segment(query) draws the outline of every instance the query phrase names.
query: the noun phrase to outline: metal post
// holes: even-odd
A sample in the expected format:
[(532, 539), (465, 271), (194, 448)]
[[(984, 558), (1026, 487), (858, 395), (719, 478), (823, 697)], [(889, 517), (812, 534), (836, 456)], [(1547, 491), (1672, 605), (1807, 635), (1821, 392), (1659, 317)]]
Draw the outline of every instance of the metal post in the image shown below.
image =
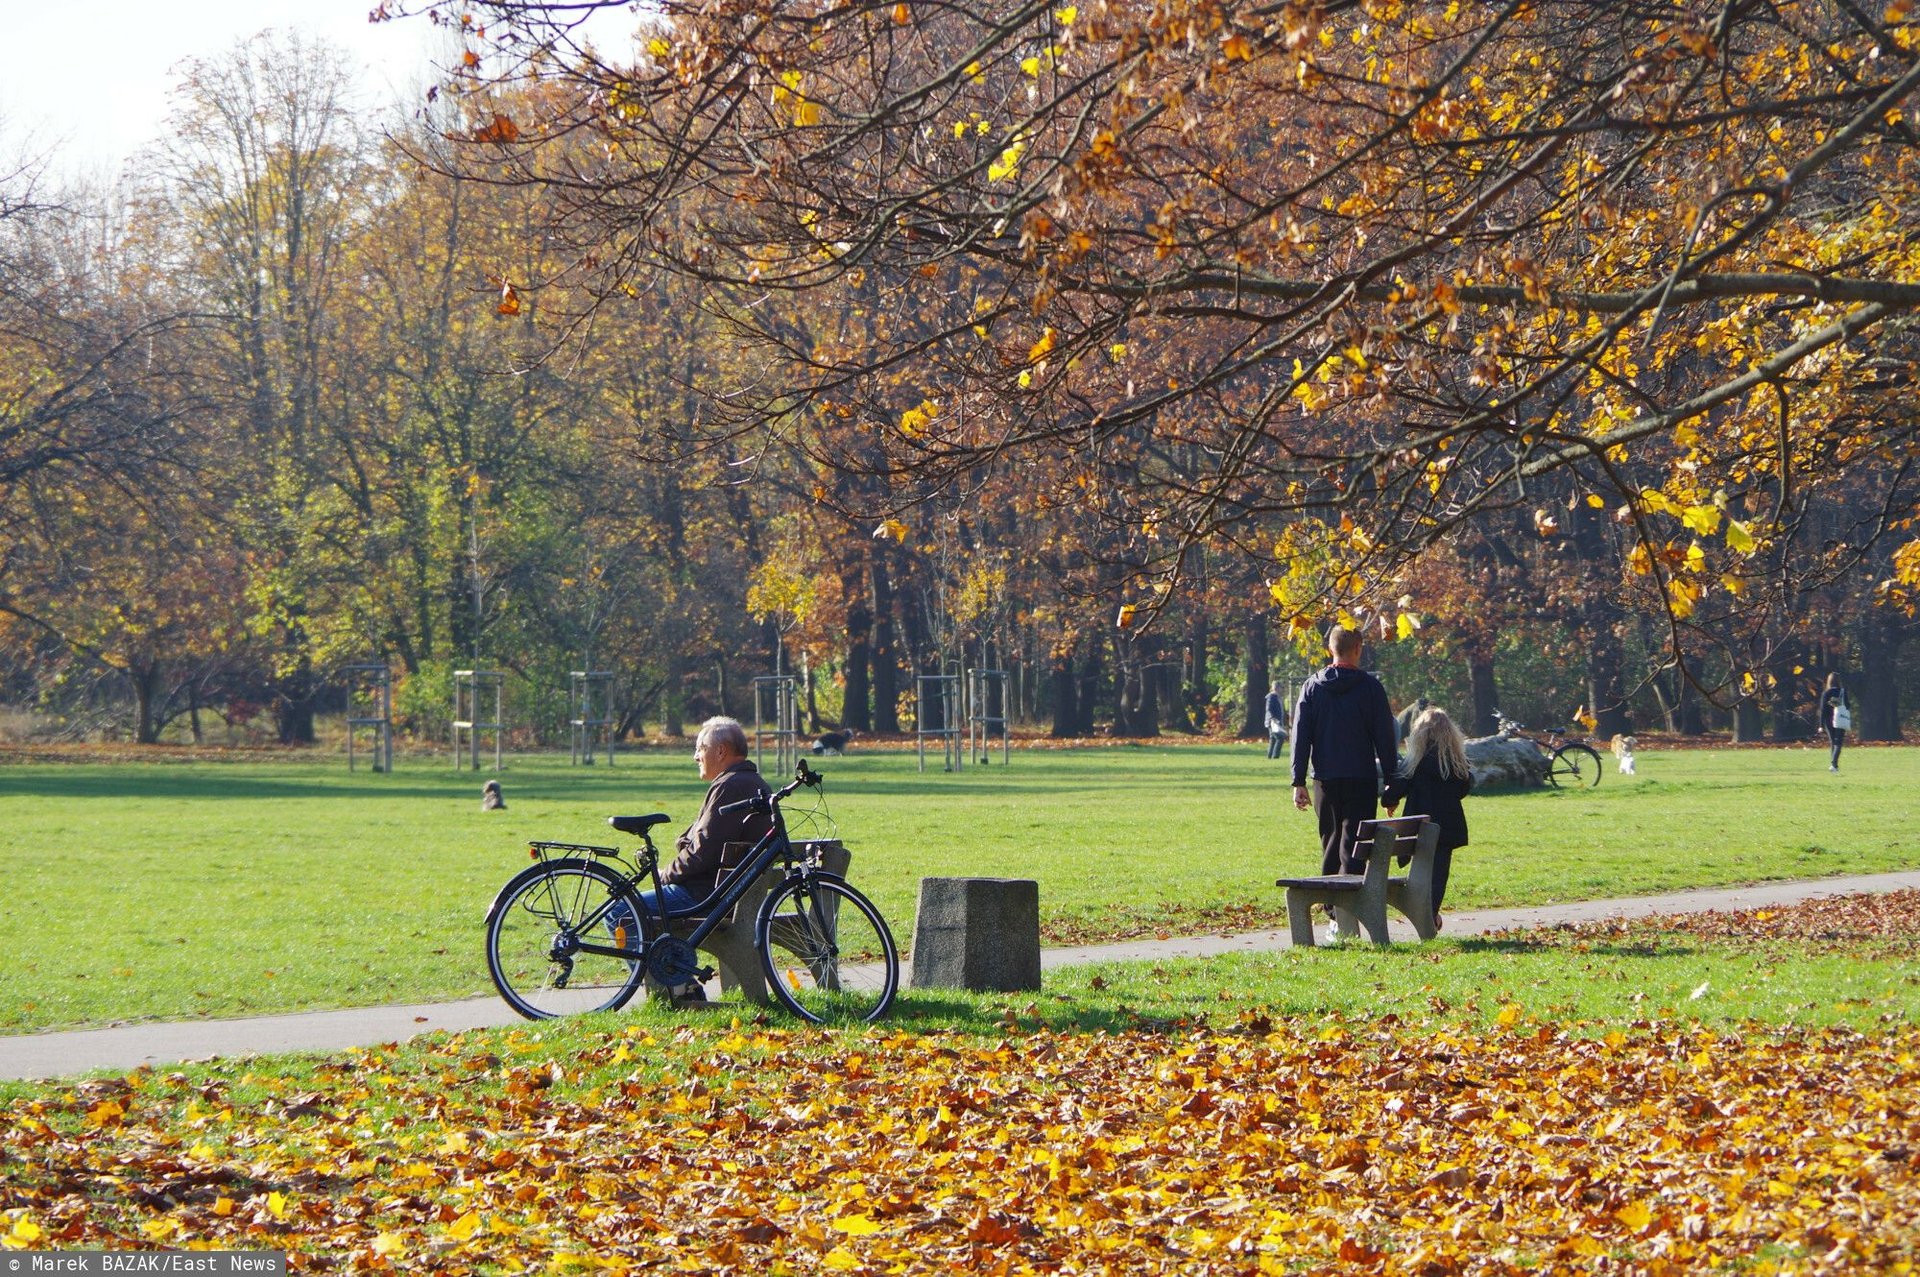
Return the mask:
[[(491, 730), (494, 734), (494, 767), (496, 772), (503, 769), (504, 702), (504, 672), (478, 669), (454, 670), (454, 718), (452, 724), (455, 767), (460, 768), (463, 756), (463, 732), (465, 736), (465, 752), (472, 770), (479, 770), (479, 737), (481, 732)], [(489, 689), (493, 694), (492, 720), (480, 718), (482, 698)]]
[(574, 713), (570, 721), (571, 757), (574, 764), (592, 765), (596, 749), (596, 737), (604, 733), (609, 768), (615, 764), (611, 709), (613, 673), (603, 671), (572, 671), (570, 675), (570, 700)]
[[(371, 767), (376, 772), (390, 772), (392, 767), (391, 670), (383, 662), (348, 665), (339, 668), (337, 676), (345, 685), (347, 694), (347, 748), (350, 772), (357, 768), (356, 737), (358, 727), (371, 728)], [(356, 713), (356, 700), (363, 696), (371, 698), (368, 712)]]
[(767, 740), (773, 741), (776, 755), (775, 774), (785, 776), (794, 770), (798, 760), (798, 713), (797, 678), (792, 674), (777, 673), (753, 678), (755, 762), (765, 771), (764, 750)]
[[(968, 755), (977, 762), (984, 763), (993, 738), (997, 733), (1001, 745), (1004, 764), (1010, 761), (1008, 700), (1009, 676), (1005, 670), (973, 669), (968, 672)], [(999, 699), (999, 713), (994, 713), (993, 700), (997, 692)]]
[[(965, 754), (961, 675), (942, 673), (916, 676), (916, 745), (920, 771), (926, 771), (926, 741), (938, 738), (942, 750), (943, 770), (956, 771), (964, 768)], [(939, 705), (941, 727), (928, 728), (928, 710), (931, 704)]]

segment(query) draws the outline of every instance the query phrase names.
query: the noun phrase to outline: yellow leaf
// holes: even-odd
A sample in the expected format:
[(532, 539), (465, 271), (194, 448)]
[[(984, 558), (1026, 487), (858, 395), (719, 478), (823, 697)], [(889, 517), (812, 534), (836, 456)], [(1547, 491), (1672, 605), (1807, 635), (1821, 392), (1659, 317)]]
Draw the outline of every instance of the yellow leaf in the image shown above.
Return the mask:
[(874, 539), (890, 538), (899, 543), (904, 542), (908, 532), (907, 526), (899, 520), (890, 518), (883, 521), (876, 529), (874, 535)]
[(178, 1221), (170, 1217), (162, 1217), (141, 1223), (141, 1231), (155, 1240), (163, 1241), (174, 1234), (179, 1228)]
[(1019, 64), (1022, 71), (1031, 77), (1037, 77), (1040, 69), (1040, 59), (1036, 56), (1030, 56), (1021, 60)]
[(228, 1197), (222, 1196), (217, 1199), (212, 1208), (212, 1213), (217, 1216), (224, 1217), (232, 1215), (237, 1207), (235, 1201)]
[(1631, 1203), (1615, 1212), (1615, 1217), (1623, 1224), (1633, 1231), (1637, 1232), (1645, 1229), (1651, 1221), (1652, 1209), (1645, 1201)]
[(794, 122), (797, 127), (810, 127), (816, 125), (820, 118), (820, 109), (819, 104), (813, 101), (804, 99), (796, 103), (794, 114)]
[(656, 58), (665, 58), (671, 53), (671, 45), (664, 39), (655, 37), (649, 40), (646, 47), (649, 54)]
[(834, 1227), (841, 1232), (854, 1236), (866, 1236), (882, 1231), (883, 1225), (866, 1215), (848, 1215), (833, 1221)]
[(1728, 519), (1725, 536), (1726, 542), (1730, 548), (1742, 553), (1751, 553), (1755, 547), (1755, 542), (1747, 526), (1736, 520)]
[(30, 1217), (23, 1215), (16, 1219), (9, 1235), (10, 1239), (23, 1244), (30, 1244), (42, 1239), (44, 1232)]
[[(1017, 141), (1005, 148), (998, 159), (989, 166), (988, 176), (991, 181), (1009, 180), (1017, 175), (1019, 161), (1024, 149), (1024, 143)], [(985, 124), (983, 120), (981, 131), (985, 132)]]
[(371, 1249), (377, 1254), (384, 1256), (391, 1256), (401, 1252), (404, 1244), (402, 1238), (398, 1233), (390, 1232), (380, 1232), (371, 1244)]
[(1120, 607), (1116, 620), (1116, 627), (1124, 629), (1132, 626), (1137, 614), (1137, 606), (1133, 604), (1125, 604)]
[(1710, 535), (1718, 529), (1722, 513), (1715, 507), (1708, 505), (1697, 505), (1686, 508), (1683, 515), (1685, 525), (1699, 535)]
[(285, 1195), (276, 1191), (269, 1195), (266, 1203), (269, 1211), (277, 1220), (285, 1220), (289, 1202)]
[(909, 7), (906, 3), (898, 3), (893, 7), (892, 14), (893, 21), (898, 25), (907, 25), (911, 19)]
[(1496, 1022), (1503, 1027), (1510, 1027), (1518, 1021), (1521, 1015), (1521, 1008), (1516, 1004), (1509, 1003), (1502, 1007), (1496, 1018)]
[(1070, 5), (1055, 10), (1054, 17), (1061, 26), (1071, 26), (1077, 17), (1077, 6)]
[(1690, 545), (1686, 553), (1685, 565), (1689, 571), (1698, 572), (1705, 567), (1705, 555), (1701, 546), (1696, 542)]
[(483, 1224), (478, 1212), (468, 1211), (450, 1224), (447, 1229), (448, 1235), (458, 1241), (466, 1241), (475, 1235)]
[(1055, 348), (1056, 340), (1056, 331), (1051, 327), (1047, 327), (1044, 331), (1042, 336), (1030, 349), (1028, 358), (1030, 363), (1037, 363)]
[(1587, 505), (1593, 508), (1603, 508), (1605, 505), (1605, 499), (1597, 494), (1589, 494), (1586, 498)]
[(1400, 612), (1396, 622), (1396, 629), (1397, 637), (1401, 640), (1406, 640), (1412, 637), (1421, 627), (1421, 622), (1417, 615), (1407, 612)]
[(821, 1262), (824, 1267), (837, 1271), (849, 1271), (859, 1265), (859, 1260), (843, 1246), (837, 1246), (824, 1256)]
[(1125, 343), (1119, 342), (1115, 342), (1109, 348), (1109, 352), (1110, 356), (1114, 361), (1118, 361), (1124, 358), (1127, 352), (1127, 347)]

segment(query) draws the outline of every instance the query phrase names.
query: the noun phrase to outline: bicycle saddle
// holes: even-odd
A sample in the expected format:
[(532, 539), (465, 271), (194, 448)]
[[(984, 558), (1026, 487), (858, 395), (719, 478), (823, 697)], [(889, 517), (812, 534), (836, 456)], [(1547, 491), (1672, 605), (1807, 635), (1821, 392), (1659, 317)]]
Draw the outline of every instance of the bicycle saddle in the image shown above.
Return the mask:
[(654, 826), (670, 819), (666, 813), (653, 813), (653, 814), (633, 816), (611, 816), (607, 818), (608, 825), (620, 832), (636, 835), (643, 835)]

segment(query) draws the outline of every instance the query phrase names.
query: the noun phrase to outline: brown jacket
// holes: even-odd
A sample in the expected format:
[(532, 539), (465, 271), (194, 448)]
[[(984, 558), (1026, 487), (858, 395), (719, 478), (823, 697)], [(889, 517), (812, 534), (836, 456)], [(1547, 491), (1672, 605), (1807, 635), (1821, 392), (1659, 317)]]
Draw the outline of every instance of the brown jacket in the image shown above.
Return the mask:
[(695, 822), (676, 840), (677, 855), (662, 877), (663, 884), (679, 884), (702, 900), (711, 895), (720, 872), (722, 852), (728, 842), (755, 842), (771, 828), (771, 818), (766, 812), (744, 812), (720, 816), (717, 808), (759, 794), (772, 792), (751, 760), (744, 759), (729, 765), (711, 784)]

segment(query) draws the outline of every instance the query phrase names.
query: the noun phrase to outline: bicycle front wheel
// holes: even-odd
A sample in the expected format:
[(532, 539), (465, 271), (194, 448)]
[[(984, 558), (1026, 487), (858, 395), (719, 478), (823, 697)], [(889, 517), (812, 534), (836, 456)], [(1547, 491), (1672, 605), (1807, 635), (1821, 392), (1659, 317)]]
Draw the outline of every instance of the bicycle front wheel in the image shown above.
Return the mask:
[(875, 1021), (887, 1011), (898, 989), (899, 959), (892, 935), (874, 904), (842, 880), (824, 876), (790, 879), (766, 899), (757, 918), (755, 938), (769, 985), (782, 1004), (799, 1017), (813, 1023)]
[(1585, 744), (1570, 743), (1555, 749), (1548, 777), (1557, 787), (1597, 787), (1601, 779), (1601, 761), (1598, 752)]
[(642, 946), (641, 928), (653, 922), (637, 912), (635, 898), (626, 879), (605, 866), (587, 860), (560, 860), (529, 868), (510, 881), (497, 898), (487, 918), (486, 953), (490, 975), (503, 998), (519, 1015), (536, 1020), (618, 1008), (626, 1004), (642, 984), (645, 968), (639, 960), (582, 952), (579, 942), (636, 949)]

